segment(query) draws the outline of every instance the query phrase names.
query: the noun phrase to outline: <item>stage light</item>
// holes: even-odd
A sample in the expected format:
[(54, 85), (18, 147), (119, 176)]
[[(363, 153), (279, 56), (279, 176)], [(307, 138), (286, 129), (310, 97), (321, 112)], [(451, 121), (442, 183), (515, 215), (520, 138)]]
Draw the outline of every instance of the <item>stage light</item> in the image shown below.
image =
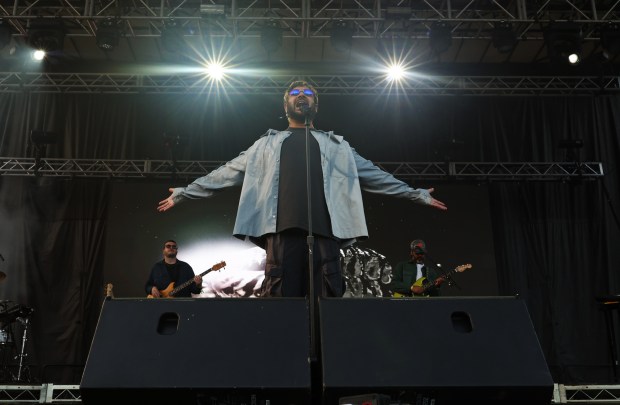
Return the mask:
[(620, 55), (620, 24), (616, 22), (611, 22), (603, 27), (601, 30), (601, 45), (604, 51), (605, 57), (608, 59), (612, 59), (619, 55)]
[(103, 50), (107, 51), (111, 50), (118, 45), (119, 41), (120, 33), (120, 20), (116, 19), (108, 18), (100, 23), (96, 33), (96, 42), (98, 47)]
[(398, 81), (402, 80), (406, 72), (405, 68), (400, 64), (393, 64), (387, 67), (387, 77), (388, 81)]
[(161, 44), (164, 50), (171, 53), (176, 52), (183, 51), (185, 46), (185, 42), (182, 33), (182, 28), (178, 22), (174, 19), (170, 19), (164, 23), (164, 27), (161, 33)]
[(204, 0), (200, 7), (200, 12), (201, 16), (208, 18), (219, 18), (225, 16), (225, 5), (221, 4), (204, 3)]
[(340, 52), (346, 52), (350, 51), (352, 44), (353, 29), (349, 27), (347, 23), (343, 21), (339, 21), (334, 23), (331, 30), (331, 37), (330, 39), (332, 47), (336, 50)]
[(408, 38), (392, 37), (390, 38), (383, 38), (377, 42), (377, 51), (380, 58), (386, 62), (386, 64), (390, 63), (394, 64), (404, 60), (411, 56), (412, 43)]
[(264, 49), (269, 53), (274, 52), (279, 49), (282, 44), (282, 31), (277, 22), (275, 21), (270, 21), (262, 28), (260, 37), (261, 43)]
[(511, 23), (505, 21), (501, 21), (495, 24), (492, 34), (492, 39), (494, 47), (501, 53), (507, 53), (512, 52), (516, 45), (518, 41), (516, 33), (513, 31)]
[(31, 20), (27, 32), (27, 44), (36, 50), (44, 51), (46, 55), (52, 53), (62, 50), (64, 45), (65, 29), (61, 20), (53, 19), (45, 19), (42, 18)]
[(41, 159), (46, 157), (47, 149), (47, 145), (53, 145), (58, 143), (59, 139), (58, 133), (40, 130), (31, 130), (29, 140), (29, 144), (28, 146), (32, 153), (34, 153), (35, 161), (35, 171), (37, 175), (41, 165)]
[(206, 67), (205, 71), (210, 78), (217, 81), (222, 80), (224, 77), (226, 72), (226, 68), (222, 65), (218, 63), (209, 63)]
[(12, 34), (11, 29), (8, 23), (8, 21), (3, 20), (5, 19), (0, 19), (0, 49), (4, 48), (6, 46), (10, 43)]
[(38, 49), (40, 50), (34, 50), (31, 55), (32, 55), (32, 59), (33, 59), (36, 61), (41, 61), (45, 58), (46, 54), (46, 52), (42, 50)]
[(431, 49), (437, 54), (443, 53), (450, 48), (452, 41), (452, 28), (445, 22), (441, 21), (437, 21), (431, 25), (430, 29), (428, 33), (430, 44)]
[(561, 23), (552, 23), (544, 32), (544, 36), (550, 61), (563, 63), (568, 62), (572, 64), (577, 64), (580, 60), (581, 49), (583, 37), (581, 29), (578, 24), (571, 22), (563, 22)]
[(412, 16), (412, 11), (411, 7), (405, 6), (388, 6), (386, 9), (386, 19), (391, 20), (407, 20)]

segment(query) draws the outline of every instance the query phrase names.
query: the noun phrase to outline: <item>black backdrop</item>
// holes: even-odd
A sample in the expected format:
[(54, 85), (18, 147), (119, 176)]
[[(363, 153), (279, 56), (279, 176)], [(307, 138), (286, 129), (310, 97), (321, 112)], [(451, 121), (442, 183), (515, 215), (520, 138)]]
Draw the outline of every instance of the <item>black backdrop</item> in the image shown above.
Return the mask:
[[(374, 161), (566, 161), (566, 151), (556, 148), (560, 138), (582, 139), (585, 145), (577, 157), (583, 161), (603, 161), (606, 175), (601, 181), (556, 183), (538, 182), (472, 184), (446, 181), (413, 185), (437, 187), (436, 197), (446, 202), (451, 210), (444, 215), (421, 206), (364, 195), (371, 237), (366, 244), (395, 262), (406, 258), (406, 243), (413, 237), (426, 238), (431, 248), (449, 267), (470, 261), (477, 267), (461, 278), (464, 288), (455, 295), (518, 294), (525, 299), (556, 383), (606, 383), (611, 377), (604, 319), (594, 297), (620, 292), (617, 269), (620, 263), (618, 210), (620, 185), (616, 164), (620, 150), (620, 97), (405, 97), (323, 96), (317, 126), (343, 134), (362, 155)], [(184, 183), (180, 181), (137, 183), (97, 179), (0, 178), (3, 270), (8, 276), (0, 285), (0, 297), (35, 308), (29, 361), (43, 380), (46, 369), (84, 363), (100, 307), (104, 283), (113, 280), (122, 296), (140, 294), (145, 273), (159, 253), (161, 238), (180, 237), (182, 246), (213, 232), (232, 232), (235, 190), (209, 201), (191, 202), (164, 215), (154, 212), (157, 201), (166, 196), (167, 187)], [(250, 145), (268, 127), (283, 128), (280, 97), (240, 96), (1, 94), (0, 99), (0, 156), (30, 156), (27, 135), (33, 129), (59, 131), (62, 141), (48, 148), (48, 157), (120, 159), (171, 158), (173, 152), (163, 144), (164, 134), (181, 140), (174, 154), (177, 159), (228, 160)], [(185, 234), (187, 217), (195, 223), (195, 234)], [(211, 214), (223, 221), (216, 224), (206, 220)], [(444, 147), (446, 143), (463, 145), (457, 149)], [(151, 227), (154, 233), (147, 237), (143, 227)], [(132, 206), (130, 215), (124, 207)]]

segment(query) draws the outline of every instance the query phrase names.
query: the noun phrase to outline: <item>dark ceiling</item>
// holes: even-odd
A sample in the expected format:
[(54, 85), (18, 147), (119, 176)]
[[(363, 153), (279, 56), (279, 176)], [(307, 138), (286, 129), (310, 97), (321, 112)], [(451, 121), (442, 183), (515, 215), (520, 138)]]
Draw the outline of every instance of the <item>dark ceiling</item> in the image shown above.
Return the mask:
[[(408, 66), (430, 75), (472, 77), (482, 76), (519, 77), (541, 76), (602, 77), (611, 78), (619, 76), (620, 2), (616, 0), (602, 1), (438, 1), (342, 0), (338, 1), (278, 0), (199, 1), (193, 0), (0, 0), (1, 26), (10, 27), (11, 38), (0, 51), (0, 83), (10, 83), (14, 72), (28, 72), (34, 69), (24, 56), (38, 26), (48, 33), (60, 25), (63, 30), (62, 47), (48, 59), (43, 71), (55, 73), (100, 73), (105, 74), (136, 73), (149, 76), (170, 73), (159, 70), (173, 65), (178, 67), (174, 74), (183, 74), (201, 61), (224, 53), (239, 69), (270, 68), (259, 75), (272, 76), (295, 74), (343, 77), (344, 87), (356, 86), (347, 75), (369, 75), (388, 49), (396, 51)], [(574, 27), (581, 38), (583, 60), (577, 67), (555, 61), (545, 40), (552, 28), (559, 28), (559, 40), (565, 44)], [(339, 49), (332, 41), (336, 25), (342, 25), (352, 36), (350, 49)], [(441, 29), (450, 33), (451, 38), (442, 52), (432, 48), (429, 36)], [(282, 33), (281, 45), (269, 52), (264, 47), (266, 26)], [(101, 49), (96, 42), (113, 29), (118, 29), (118, 43), (110, 50)], [(515, 36), (514, 46), (499, 51), (497, 42), (501, 32)], [(617, 83), (604, 85), (611, 90), (618, 88)], [(498, 31), (500, 25), (508, 30)]]

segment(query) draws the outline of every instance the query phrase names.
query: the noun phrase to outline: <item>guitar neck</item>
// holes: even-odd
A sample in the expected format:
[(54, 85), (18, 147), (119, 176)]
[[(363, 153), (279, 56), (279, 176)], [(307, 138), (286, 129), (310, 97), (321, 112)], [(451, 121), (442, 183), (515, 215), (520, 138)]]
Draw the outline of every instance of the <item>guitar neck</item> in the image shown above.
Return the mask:
[[(432, 282), (428, 283), (427, 285), (423, 286), (423, 290), (422, 294), (426, 293), (429, 290), (434, 287), (435, 287), (435, 283), (437, 280), (437, 279)], [(449, 271), (442, 276), (441, 275), (438, 279), (442, 277), (447, 277), (453, 274), (454, 273), (456, 273), (457, 269), (453, 269)]]
[(471, 263), (466, 265), (462, 265), (450, 270), (435, 280), (431, 283), (426, 284), (428, 285), (423, 286), (423, 290), (422, 295), (430, 289), (434, 287), (435, 283), (438, 279), (442, 277), (447, 278), (453, 274), (458, 272), (462, 272), (472, 267)]
[[(193, 278), (176, 287), (170, 292), (169, 296), (174, 296), (175, 294), (191, 285), (194, 281)], [(212, 271), (213, 271), (213, 267), (199, 274), (200, 278), (201, 277), (207, 274)]]

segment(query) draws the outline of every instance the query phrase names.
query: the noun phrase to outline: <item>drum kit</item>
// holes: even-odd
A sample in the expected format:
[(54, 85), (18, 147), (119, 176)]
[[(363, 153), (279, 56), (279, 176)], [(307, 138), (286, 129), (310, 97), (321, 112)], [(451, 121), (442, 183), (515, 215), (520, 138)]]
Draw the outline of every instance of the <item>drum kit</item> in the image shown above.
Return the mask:
[[(12, 301), (8, 300), (0, 300), (0, 380), (14, 381), (19, 382), (23, 381), (25, 368), (24, 361), (27, 356), (26, 351), (26, 344), (28, 337), (28, 330), (30, 319), (33, 309), (23, 305), (16, 304)], [(17, 373), (11, 373), (10, 363), (14, 363), (13, 360), (18, 360), (17, 369)], [(16, 345), (16, 334), (21, 332), (21, 340), (19, 350)], [(0, 270), (0, 283), (6, 279), (6, 274)], [(21, 324), (21, 329), (16, 326)]]

